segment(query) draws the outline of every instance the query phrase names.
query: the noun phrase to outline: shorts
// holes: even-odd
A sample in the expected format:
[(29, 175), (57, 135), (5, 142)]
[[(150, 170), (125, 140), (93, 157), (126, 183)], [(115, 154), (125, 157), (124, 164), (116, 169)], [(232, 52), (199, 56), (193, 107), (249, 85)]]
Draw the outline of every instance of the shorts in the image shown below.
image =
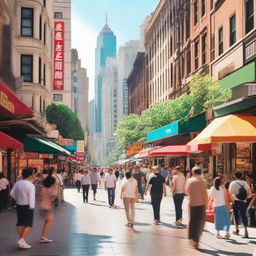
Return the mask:
[(40, 210), (40, 216), (47, 220), (53, 218), (53, 211), (51, 210)]
[(33, 226), (33, 213), (34, 213), (33, 209), (31, 209), (30, 210), (29, 205), (18, 205), (16, 206), (17, 218), (17, 222), (16, 226), (20, 226), (31, 227)]

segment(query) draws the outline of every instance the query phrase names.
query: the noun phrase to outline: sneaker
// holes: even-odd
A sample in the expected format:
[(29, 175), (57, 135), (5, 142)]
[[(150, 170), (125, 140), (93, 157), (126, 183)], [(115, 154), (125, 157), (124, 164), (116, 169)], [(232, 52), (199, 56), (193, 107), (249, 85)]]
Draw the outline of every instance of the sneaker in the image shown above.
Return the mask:
[(18, 242), (19, 248), (26, 249), (30, 249), (31, 247), (31, 245), (27, 244), (25, 240), (23, 239), (22, 239), (18, 240)]
[(22, 245), (23, 247), (24, 239), (19, 239), (17, 242), (20, 248), (23, 248)]
[(45, 237), (41, 237), (40, 242), (41, 243), (50, 243), (54, 241), (49, 239), (48, 239)]
[(154, 220), (154, 224), (157, 225), (161, 224), (160, 223), (160, 221), (158, 220)]
[(234, 236), (235, 235), (239, 235), (239, 230), (235, 230), (237, 231), (233, 231)]

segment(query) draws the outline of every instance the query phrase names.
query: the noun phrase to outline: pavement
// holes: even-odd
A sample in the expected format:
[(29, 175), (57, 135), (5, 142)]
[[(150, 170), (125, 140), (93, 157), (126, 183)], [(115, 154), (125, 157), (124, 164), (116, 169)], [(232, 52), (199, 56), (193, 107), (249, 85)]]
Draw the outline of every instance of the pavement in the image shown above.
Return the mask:
[[(17, 236), (15, 227), (16, 217), (15, 211), (11, 210), (0, 216), (0, 256), (93, 256), (98, 255), (131, 256), (142, 256), (146, 255), (153, 256), (179, 256), (210, 255), (223, 256), (227, 255), (236, 256), (251, 256), (255, 247), (256, 229), (250, 229), (250, 239), (244, 239), (240, 236), (232, 236), (230, 240), (218, 239), (215, 236), (214, 225), (211, 223), (207, 223), (201, 241), (200, 250), (195, 250), (188, 245), (186, 225), (181, 228), (174, 225), (175, 219), (174, 206), (170, 195), (163, 199), (161, 207), (161, 225), (154, 225), (152, 208), (149, 202), (149, 195), (144, 201), (140, 202), (136, 205), (136, 222), (133, 229), (127, 227), (124, 208), (119, 195), (120, 190), (118, 187), (115, 205), (119, 206), (115, 209), (109, 208), (107, 202), (107, 192), (102, 189), (98, 190), (96, 201), (92, 200), (92, 191), (90, 191), (89, 198), (89, 203), (82, 203), (82, 193), (78, 193), (75, 189), (65, 189), (65, 203), (56, 208), (54, 222), (47, 237), (55, 241), (50, 244), (39, 244), (40, 234), (43, 222), (37, 210), (35, 210), (34, 226), (26, 240), (33, 246), (28, 250), (22, 250), (17, 247)], [(184, 201), (184, 223), (187, 222), (186, 210), (188, 205)]]

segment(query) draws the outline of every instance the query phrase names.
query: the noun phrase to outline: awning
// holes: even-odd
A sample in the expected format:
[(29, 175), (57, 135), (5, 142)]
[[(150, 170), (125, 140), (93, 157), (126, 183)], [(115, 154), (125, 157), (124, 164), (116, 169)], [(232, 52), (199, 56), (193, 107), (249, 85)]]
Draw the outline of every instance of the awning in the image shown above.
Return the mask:
[(166, 146), (156, 149), (150, 151), (149, 154), (151, 156), (158, 156), (171, 155), (186, 156), (188, 154), (187, 151), (188, 148), (187, 145), (169, 145), (171, 146)]
[(256, 116), (231, 115), (220, 117), (213, 120), (198, 136), (188, 143), (188, 145), (200, 144), (217, 143), (225, 143), (248, 142), (256, 142)]
[(150, 152), (155, 149), (160, 148), (159, 145), (158, 147), (148, 148), (141, 151), (134, 156), (136, 159), (148, 157), (150, 156)]
[(58, 145), (50, 141), (46, 141), (39, 138), (33, 137), (25, 137), (23, 141), (24, 147), (24, 152), (33, 152), (42, 153), (55, 154), (59, 154), (70, 155), (70, 152)]
[(187, 145), (187, 152), (190, 153), (197, 153), (211, 151), (212, 149), (212, 145), (214, 145), (210, 143), (208, 144), (199, 144), (191, 145)]
[(69, 151), (74, 153), (75, 151), (76, 153), (76, 146), (72, 145), (67, 145), (62, 147), (66, 148), (65, 149)]
[(7, 114), (20, 115), (25, 115), (23, 116), (31, 115), (29, 116), (33, 115), (33, 111), (24, 103), (1, 81), (0, 82), (0, 110)]
[(2, 132), (0, 132), (0, 148), (7, 148), (18, 149), (22, 150), (23, 148), (23, 144), (17, 140), (10, 136)]

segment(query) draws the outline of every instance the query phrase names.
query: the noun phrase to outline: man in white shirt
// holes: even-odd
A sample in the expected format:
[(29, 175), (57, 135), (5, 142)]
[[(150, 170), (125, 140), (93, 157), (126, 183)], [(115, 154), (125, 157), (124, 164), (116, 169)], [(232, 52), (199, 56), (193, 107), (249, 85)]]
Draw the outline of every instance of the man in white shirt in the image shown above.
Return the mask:
[(113, 169), (109, 169), (108, 172), (105, 177), (105, 183), (104, 181), (105, 186), (105, 190), (109, 191), (108, 192), (108, 194), (109, 208), (114, 207), (115, 194), (116, 182), (116, 177), (113, 173)]
[(81, 179), (83, 175), (82, 174), (80, 170), (78, 173), (77, 171), (74, 177), (75, 184), (78, 191), (80, 194), (81, 184)]
[(17, 222), (17, 230), (19, 237), (18, 243), (19, 247), (23, 249), (28, 249), (32, 246), (26, 243), (25, 239), (29, 232), (33, 224), (33, 213), (35, 206), (35, 187), (32, 183), (33, 177), (33, 172), (31, 168), (27, 168), (22, 171), (22, 180), (17, 181), (11, 191), (10, 194), (16, 202)]
[(231, 182), (229, 188), (229, 192), (233, 201), (233, 209), (235, 220), (236, 231), (232, 233), (238, 235), (239, 233), (239, 227), (238, 229), (240, 217), (245, 228), (245, 231), (244, 238), (248, 238), (248, 232), (247, 228), (248, 224), (248, 219), (246, 213), (246, 201), (251, 195), (251, 191), (249, 186), (246, 182), (242, 180), (242, 176), (241, 172), (236, 172), (235, 174), (236, 180)]
[(85, 200), (87, 204), (88, 201), (89, 191), (90, 184), (91, 184), (90, 180), (90, 176), (89, 175), (88, 170), (85, 170), (84, 175), (82, 177), (81, 182), (83, 193), (83, 201), (85, 204)]

